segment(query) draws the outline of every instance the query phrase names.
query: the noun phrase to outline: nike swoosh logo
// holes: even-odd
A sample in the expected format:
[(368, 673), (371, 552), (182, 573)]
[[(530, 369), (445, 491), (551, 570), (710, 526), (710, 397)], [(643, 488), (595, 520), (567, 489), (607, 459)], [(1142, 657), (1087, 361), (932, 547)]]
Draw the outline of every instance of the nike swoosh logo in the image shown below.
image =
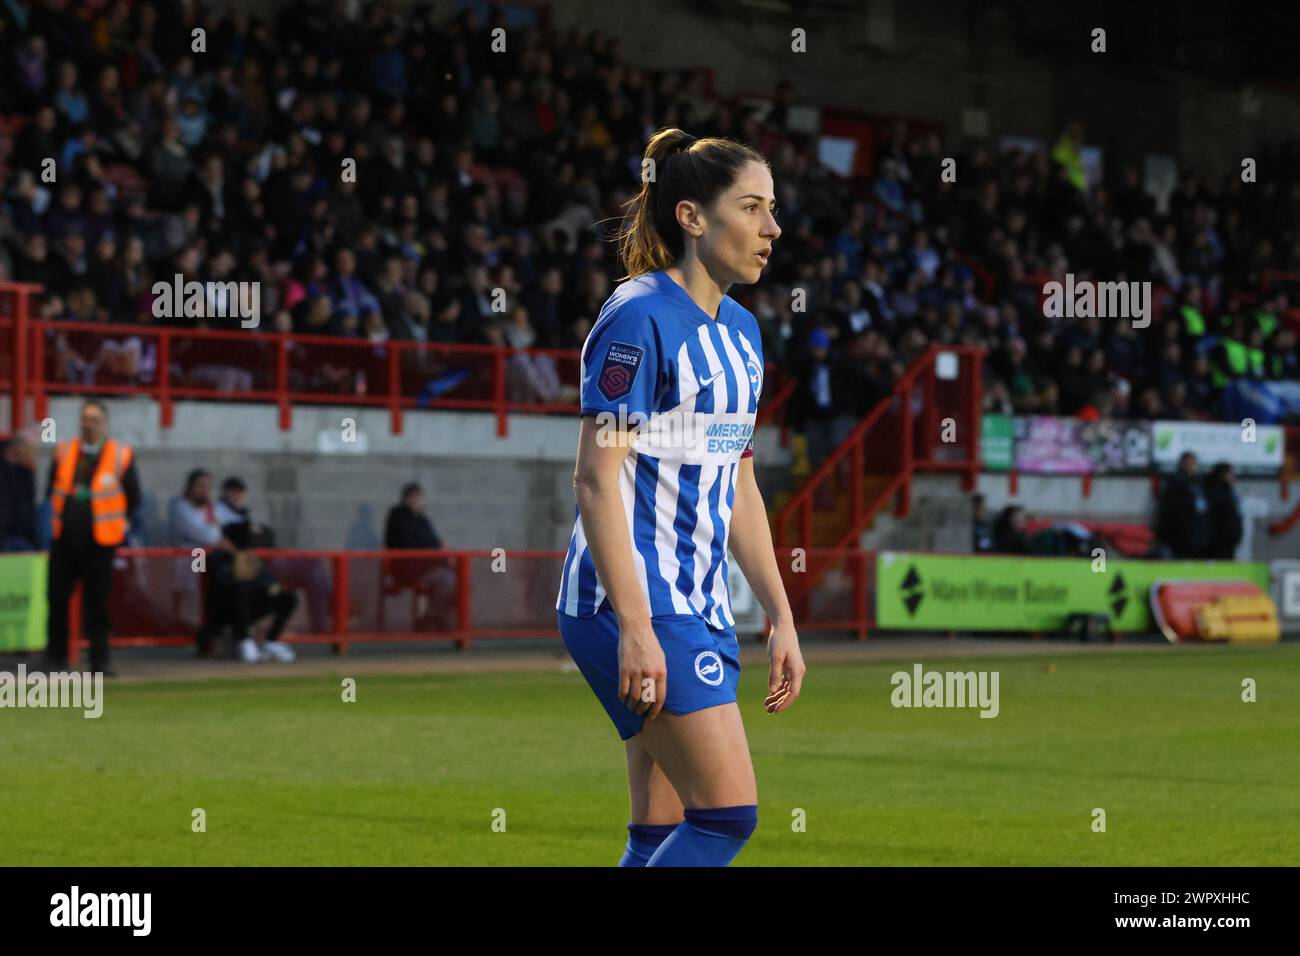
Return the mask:
[(699, 386), (702, 388), (706, 388), (724, 374), (724, 371), (718, 371), (708, 378), (699, 380)]

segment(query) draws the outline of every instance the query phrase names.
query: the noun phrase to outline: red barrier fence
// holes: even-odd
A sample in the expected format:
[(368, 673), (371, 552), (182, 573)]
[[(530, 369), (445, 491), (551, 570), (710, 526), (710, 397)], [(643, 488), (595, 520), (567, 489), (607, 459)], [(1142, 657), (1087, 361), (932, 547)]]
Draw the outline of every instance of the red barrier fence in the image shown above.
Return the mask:
[[(379, 641), (452, 640), (464, 650), (475, 637), (555, 637), (554, 607), (564, 552), (552, 550), (517, 550), (496, 554), (491, 550), (327, 551), (268, 549), (257, 551), (281, 586), (298, 594), (298, 604), (285, 635), (293, 643), (328, 643), (341, 654), (352, 644)], [(202, 616), (203, 554), (183, 548), (120, 548), (116, 554), (110, 614), (114, 648), (194, 645)], [(74, 661), (82, 634), (74, 601), (70, 658)], [(491, 588), (482, 586), (483, 574), (492, 574)], [(505, 570), (492, 571), (493, 561)]]
[[(405, 413), (419, 408), (485, 411), (496, 415), (498, 436), (507, 436), (509, 413), (579, 413), (580, 355), (577, 350), (512, 348), (487, 345), (430, 343), (242, 330), (222, 330), (41, 320), (34, 308), (40, 285), (0, 283), (0, 339), (13, 347), (0, 350), (0, 386), (11, 395), (11, 428), (21, 428), (26, 414), (24, 399), (32, 399), (36, 421), (45, 419), (50, 395), (148, 396), (158, 402), (162, 428), (172, 427), (175, 401), (193, 399), (272, 403), (278, 407), (280, 429), (290, 430), (294, 405), (327, 404), (388, 409), (392, 433), (401, 434)], [(794, 386), (771, 361), (765, 367), (772, 386), (763, 397), (758, 421), (778, 420)]]
[[(176, 400), (201, 399), (271, 403), (278, 407), (280, 429), (290, 430), (294, 405), (331, 404), (388, 409), (392, 433), (402, 433), (404, 413), (416, 407), (484, 411), (496, 414), (498, 436), (508, 434), (508, 413), (578, 413), (579, 354), (575, 351), (546, 349), (513, 350), (489, 345), (446, 345), (392, 340), (380, 343), (342, 337), (247, 331), (210, 330), (72, 322), (32, 323), (29, 392), (34, 400), (36, 419), (44, 419), (49, 395), (148, 396), (158, 402), (162, 428), (171, 427)], [(543, 389), (557, 400), (537, 401)], [(531, 375), (545, 384), (533, 385)]]
[[(906, 517), (910, 509), (912, 476), (920, 471), (960, 473), (965, 491), (973, 490), (979, 471), (983, 350), (965, 346), (934, 346), (920, 356), (895, 384), (890, 395), (880, 401), (777, 512), (773, 519), (773, 538), (778, 549), (812, 545), (834, 560), (828, 566), (809, 555), (807, 575), (793, 580), (788, 593), (798, 612), (806, 615), (813, 595), (876, 515), (893, 499), (895, 514)], [(863, 572), (848, 565), (855, 582)]]
[[(555, 604), (565, 552), (557, 550), (515, 549), (333, 551), (268, 549), (257, 551), (283, 589), (298, 594), (298, 604), (283, 637), (293, 644), (329, 644), (339, 655), (356, 643), (450, 640), (462, 651), (481, 638), (558, 638)], [(180, 548), (123, 548), (116, 553), (110, 608), (113, 648), (193, 646), (203, 613), (203, 571), (198, 570), (201, 552)], [(848, 630), (863, 639), (874, 623), (874, 554), (848, 549), (813, 549), (809, 553), (823, 564), (847, 568), (846, 577), (825, 583), (798, 625), (819, 630)], [(74, 664), (86, 644), (81, 626), (80, 589), (70, 609), (70, 659)], [(788, 586), (803, 569), (786, 553), (777, 557)]]

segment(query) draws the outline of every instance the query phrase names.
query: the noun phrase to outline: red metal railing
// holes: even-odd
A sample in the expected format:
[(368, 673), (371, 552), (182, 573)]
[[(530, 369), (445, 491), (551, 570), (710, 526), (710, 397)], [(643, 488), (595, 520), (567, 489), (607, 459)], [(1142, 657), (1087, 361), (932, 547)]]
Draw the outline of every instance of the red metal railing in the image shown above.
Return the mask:
[[(776, 514), (774, 541), (783, 548), (799, 542), (806, 546), (844, 547), (850, 543), (890, 495), (898, 492), (897, 512), (904, 516), (910, 509), (910, 480), (915, 471), (953, 471), (963, 474), (965, 488), (972, 489), (980, 469), (979, 450), (983, 350), (967, 346), (933, 347), (919, 357), (895, 384), (890, 394), (876, 405)], [(866, 500), (859, 494), (850, 495), (852, 522), (835, 530), (835, 540), (814, 542), (811, 527), (815, 512), (837, 485), (859, 490), (870, 476), (884, 480), (875, 497)], [(944, 353), (954, 356), (958, 365), (954, 378), (940, 379), (936, 374), (936, 362)], [(792, 535), (789, 523), (797, 514), (800, 531)]]
[[(295, 577), (310, 583), (295, 589), (301, 596), (285, 638), (294, 643), (325, 643), (344, 654), (352, 643), (451, 640), (464, 650), (477, 637), (555, 637), (554, 610), (564, 552), (556, 550), (510, 549), (506, 560), (515, 563), (519, 573), (493, 575), (490, 565), (499, 556), (492, 550), (323, 551), (286, 549), (257, 550), (278, 581), (288, 575), (287, 562), (299, 562)], [(109, 618), (114, 622), (111, 646), (120, 648), (194, 645), (202, 614), (202, 577), (194, 568), (194, 553), (185, 548), (118, 548)], [(421, 596), (448, 603), (428, 610), (450, 612), (444, 626), (421, 628), (416, 611), (388, 610), (394, 602), (415, 604)], [(71, 608), (70, 660), (74, 662), (85, 643), (80, 624), (80, 595)], [(451, 591), (440, 596), (424, 577), (441, 563), (455, 576)], [(474, 583), (485, 567), (493, 586), (490, 592)], [(328, 603), (314, 611), (313, 599)], [(318, 565), (302, 572), (302, 563)]]
[[(171, 427), (177, 400), (202, 399), (272, 403), (278, 407), (280, 429), (290, 430), (294, 405), (331, 404), (388, 409), (392, 433), (401, 434), (406, 411), (423, 408), (487, 411), (495, 415), (499, 437), (508, 435), (508, 413), (578, 413), (580, 355), (576, 350), (511, 348), (486, 345), (383, 341), (303, 334), (39, 320), (32, 306), (41, 286), (0, 283), (0, 340), (12, 343), (12, 350), (0, 350), (0, 383), (11, 395), (11, 428), (20, 428), (26, 419), (25, 398), (32, 399), (36, 420), (44, 419), (51, 394), (147, 396), (158, 401), (162, 428)], [(794, 384), (770, 361), (765, 376), (772, 384), (759, 411), (759, 421), (780, 423)], [(536, 401), (530, 382), (540, 379), (559, 389), (557, 401)]]
[[(935, 347), (918, 358), (896, 383), (890, 395), (880, 401), (777, 512), (774, 519), (774, 543), (782, 555), (792, 548), (838, 550), (856, 547), (859, 536), (892, 495), (895, 499), (895, 513), (902, 517), (910, 512), (912, 476), (918, 471), (960, 472), (965, 489), (973, 489), (981, 467), (979, 453), (983, 350), (966, 346)], [(831, 566), (808, 559), (808, 573), (799, 580), (798, 599), (805, 600)], [(952, 377), (939, 378), (939, 363), (952, 365)]]
[(11, 429), (16, 430), (23, 425), (27, 390), (29, 351), (28, 344), (29, 328), (36, 297), (42, 290), (41, 285), (26, 283), (0, 283), (0, 332), (11, 347), (6, 354), (0, 350), (0, 381), (11, 396)]
[[(876, 615), (876, 551), (843, 547), (839, 548), (807, 548), (798, 553), (778, 550), (778, 565), (798, 629), (805, 630), (850, 631), (858, 641), (866, 639), (875, 627)], [(828, 574), (833, 569), (839, 574)]]
[[(211, 399), (273, 403), (278, 407), (280, 428), (291, 429), (293, 406), (305, 404), (337, 404), (388, 409), (393, 433), (402, 433), (404, 412), (418, 407), (484, 411), (496, 414), (498, 436), (508, 434), (508, 412), (577, 412), (578, 352), (546, 349), (513, 350), (489, 345), (448, 345), (389, 340), (381, 343), (340, 337), (267, 332), (185, 329), (60, 321), (33, 324), (30, 386), (37, 418), (43, 418), (50, 394), (106, 395), (145, 395), (158, 401), (162, 428), (171, 427), (176, 400)], [(512, 374), (520, 362), (548, 361), (555, 378), (570, 389), (568, 401), (541, 402), (512, 399), (506, 390)], [(101, 363), (106, 351), (119, 352), (131, 347), (133, 368), (125, 373)], [(81, 371), (95, 362), (93, 378)]]
[[(460, 650), (467, 649), (476, 638), (556, 638), (555, 605), (565, 551), (547, 550), (337, 551), (268, 549), (257, 551), (283, 586), (300, 596), (283, 638), (294, 644), (328, 644), (340, 655), (355, 643), (452, 640)], [(113, 648), (194, 646), (203, 614), (203, 576), (194, 570), (194, 555), (188, 548), (123, 548), (117, 549), (110, 609)], [(853, 569), (851, 583), (831, 583), (819, 596), (815, 606), (796, 623), (807, 629), (851, 631), (861, 640), (874, 625), (874, 554), (853, 549), (812, 549), (818, 561), (842, 560)], [(82, 626), (80, 588), (70, 605), (70, 662), (75, 663), (86, 646)], [(425, 575), (440, 561), (454, 577), (454, 585), (443, 595), (427, 585)], [(430, 616), (442, 611), (443, 622), (422, 625), (418, 604), (423, 596)], [(783, 578), (792, 583), (801, 570), (780, 561)]]

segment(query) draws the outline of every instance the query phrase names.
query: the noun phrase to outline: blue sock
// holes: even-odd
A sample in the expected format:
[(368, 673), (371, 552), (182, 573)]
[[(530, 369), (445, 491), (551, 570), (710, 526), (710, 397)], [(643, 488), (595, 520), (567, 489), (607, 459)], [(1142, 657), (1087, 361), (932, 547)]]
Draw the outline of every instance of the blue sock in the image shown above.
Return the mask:
[(659, 847), (646, 865), (650, 867), (716, 867), (727, 866), (741, 850), (757, 826), (757, 805), (743, 805), (728, 807), (685, 810), (685, 819)]
[(618, 865), (620, 867), (644, 867), (654, 852), (678, 826), (673, 824), (656, 825), (642, 824), (628, 824), (629, 836), (625, 851)]

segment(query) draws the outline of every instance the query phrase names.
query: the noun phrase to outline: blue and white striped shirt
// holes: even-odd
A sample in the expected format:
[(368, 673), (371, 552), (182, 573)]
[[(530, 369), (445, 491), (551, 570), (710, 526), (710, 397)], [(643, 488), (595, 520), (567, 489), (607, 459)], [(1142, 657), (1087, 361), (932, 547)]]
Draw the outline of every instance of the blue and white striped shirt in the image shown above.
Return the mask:
[[(660, 270), (621, 283), (605, 304), (584, 345), (581, 368), (581, 412), (608, 426), (611, 437), (628, 423), (639, 426), (630, 439), (631, 448), (618, 478), (633, 548), (633, 563), (652, 615), (695, 614), (717, 629), (734, 625), (727, 584), (727, 547), (739, 460), (752, 454), (752, 439), (763, 374), (761, 336), (754, 316), (728, 296), (723, 297), (716, 322), (672, 279)], [(578, 617), (594, 615), (607, 597), (596, 572), (580, 513), (575, 507), (575, 523), (566, 556), (556, 609)]]

